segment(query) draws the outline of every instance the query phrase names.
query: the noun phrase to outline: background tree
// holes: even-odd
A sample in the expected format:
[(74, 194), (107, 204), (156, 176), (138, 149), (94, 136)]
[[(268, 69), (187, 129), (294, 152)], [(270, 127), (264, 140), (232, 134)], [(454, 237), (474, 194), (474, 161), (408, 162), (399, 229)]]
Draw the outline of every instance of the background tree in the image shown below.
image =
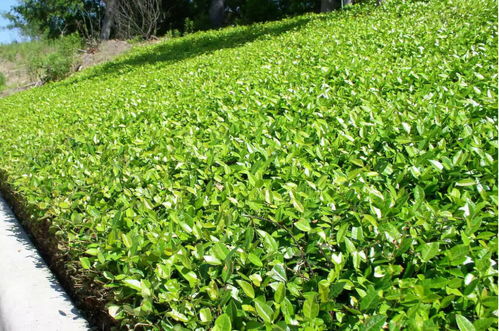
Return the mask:
[(297, 15), (302, 14), (308, 12), (319, 12), (320, 10), (321, 1), (315, 0), (279, 0), (279, 7), (283, 15), (287, 16), (292, 15)]
[(329, 12), (333, 10), (340, 9), (343, 4), (344, 6), (346, 1), (350, 1), (351, 4), (351, 0), (321, 0), (321, 12)]
[(224, 21), (225, 5), (224, 0), (212, 0), (211, 3), (209, 11), (209, 16), (212, 27), (217, 28), (221, 27), (223, 25)]
[(19, 28), (23, 34), (32, 37), (41, 37), (46, 36), (51, 38), (63, 35), (67, 35), (75, 32), (86, 38), (92, 38), (100, 29), (100, 24), (102, 11), (101, 0), (18, 0), (18, 4), (12, 7), (10, 11), (2, 15), (10, 21), (8, 28)]
[(113, 26), (115, 17), (116, 17), (117, 12), (119, 3), (119, 0), (106, 0), (104, 1), (105, 5), (105, 14), (102, 21), (102, 26), (100, 34), (100, 39), (102, 40), (106, 40), (110, 38), (112, 26)]
[(282, 18), (283, 14), (278, 5), (278, 3), (272, 0), (247, 0), (242, 2), (241, 9), (241, 14), (243, 18), (243, 23), (247, 24), (255, 22), (268, 21), (277, 19)]
[(161, 11), (158, 26), (158, 35), (165, 35), (168, 31), (177, 30), (182, 31), (191, 32), (195, 30), (194, 24), (194, 20), (191, 13), (191, 0), (161, 0)]
[(114, 22), (115, 20), (116, 37), (122, 39), (129, 39), (135, 37), (140, 37), (146, 39), (156, 35), (160, 21), (162, 9), (160, 0), (128, 0), (126, 1), (119, 1), (116, 12)]

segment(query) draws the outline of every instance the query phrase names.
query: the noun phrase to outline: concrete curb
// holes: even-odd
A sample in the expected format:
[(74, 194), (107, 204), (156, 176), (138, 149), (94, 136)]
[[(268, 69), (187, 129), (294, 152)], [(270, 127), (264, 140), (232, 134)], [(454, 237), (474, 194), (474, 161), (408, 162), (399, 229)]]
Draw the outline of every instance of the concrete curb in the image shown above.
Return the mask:
[(89, 325), (74, 306), (41, 257), (3, 198), (0, 195), (0, 331), (27, 331), (31, 330), (50, 331), (78, 331), (89, 330)]

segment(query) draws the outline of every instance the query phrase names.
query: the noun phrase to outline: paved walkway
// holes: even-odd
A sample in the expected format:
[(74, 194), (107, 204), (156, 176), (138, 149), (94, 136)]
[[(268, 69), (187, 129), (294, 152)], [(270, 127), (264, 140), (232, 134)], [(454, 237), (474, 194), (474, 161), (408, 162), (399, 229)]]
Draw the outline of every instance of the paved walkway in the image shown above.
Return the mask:
[(89, 329), (87, 322), (83, 319), (42, 259), (30, 241), (28, 237), (1, 196), (0, 197), (0, 331), (77, 331)]

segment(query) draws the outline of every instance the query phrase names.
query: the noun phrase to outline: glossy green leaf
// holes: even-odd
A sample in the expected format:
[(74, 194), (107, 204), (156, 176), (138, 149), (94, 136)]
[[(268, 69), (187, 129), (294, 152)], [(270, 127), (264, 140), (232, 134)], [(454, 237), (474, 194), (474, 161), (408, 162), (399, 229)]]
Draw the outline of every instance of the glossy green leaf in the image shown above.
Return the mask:
[(199, 317), (202, 323), (207, 323), (211, 322), (213, 318), (212, 315), (211, 310), (208, 308), (204, 308), (199, 311)]
[(184, 322), (184, 323), (188, 321), (188, 319), (186, 315), (175, 310), (173, 310), (167, 313), (167, 315), (173, 319), (180, 322)]
[(317, 317), (319, 313), (319, 305), (316, 300), (317, 293), (309, 293), (306, 297), (306, 298), (303, 305), (303, 313), (306, 319), (313, 319)]
[(259, 257), (252, 253), (249, 253), (248, 255), (248, 259), (250, 262), (258, 267), (262, 267), (263, 265), (263, 264)]
[(379, 301), (379, 297), (376, 290), (373, 289), (375, 288), (370, 287), (365, 295), (360, 302), (360, 309), (363, 310), (370, 310), (376, 307), (376, 306)]
[(461, 315), (456, 315), (456, 322), (460, 331), (474, 331), (476, 330), (473, 324), (465, 317)]
[(427, 262), (440, 253), (439, 246), (440, 248), (439, 243), (435, 242), (430, 242), (432, 243), (427, 243), (423, 244), (420, 246), (421, 250), (421, 258), (423, 262)]
[(274, 312), (271, 307), (267, 304), (264, 298), (264, 297), (261, 296), (257, 298), (254, 301), (255, 308), (258, 315), (263, 321), (267, 323), (271, 323), (273, 320), (273, 316)]
[(249, 283), (245, 281), (241, 280), (237, 280), (237, 282), (244, 292), (248, 297), (253, 298), (255, 297), (255, 293), (252, 285)]
[(272, 278), (278, 281), (282, 282), (286, 282), (287, 280), (287, 276), (286, 271), (283, 265), (281, 264), (277, 264), (272, 268), (271, 272)]
[(382, 328), (387, 318), (386, 316), (380, 315), (376, 315), (371, 317), (365, 322), (365, 324), (362, 328), (363, 331), (377, 331), (382, 330)]
[(214, 326), (212, 330), (215, 331), (231, 331), (232, 329), (232, 325), (230, 317), (226, 314), (221, 314), (216, 320)]
[(286, 288), (285, 283), (279, 282), (276, 286), (276, 288), (274, 294), (274, 301), (277, 303), (281, 303), (284, 299), (286, 295)]
[(91, 268), (91, 264), (89, 259), (87, 257), (83, 257), (79, 259), (81, 264), (84, 269), (89, 269)]
[(301, 220), (294, 223), (295, 227), (299, 229), (301, 231), (305, 232), (309, 232), (311, 229), (310, 223), (306, 220), (302, 219)]

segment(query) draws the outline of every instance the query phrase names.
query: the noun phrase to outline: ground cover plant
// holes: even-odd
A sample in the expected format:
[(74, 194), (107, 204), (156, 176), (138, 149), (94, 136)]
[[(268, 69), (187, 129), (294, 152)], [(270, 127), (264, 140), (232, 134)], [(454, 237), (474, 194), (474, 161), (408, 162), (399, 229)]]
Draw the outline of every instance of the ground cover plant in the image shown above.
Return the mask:
[(372, 330), (495, 329), (497, 317), (497, 3), (491, 0), (392, 1), (380, 7), (363, 5), (325, 15), (308, 15), (278, 22), (194, 34), (136, 50), (114, 62), (88, 70), (69, 79), (0, 100), (0, 165), (4, 186), (8, 186), (30, 224), (48, 224), (51, 237), (57, 238), (56, 252), (63, 260), (73, 288), (85, 288), (94, 294), (80, 300), (105, 309), (123, 328), (245, 330)]

